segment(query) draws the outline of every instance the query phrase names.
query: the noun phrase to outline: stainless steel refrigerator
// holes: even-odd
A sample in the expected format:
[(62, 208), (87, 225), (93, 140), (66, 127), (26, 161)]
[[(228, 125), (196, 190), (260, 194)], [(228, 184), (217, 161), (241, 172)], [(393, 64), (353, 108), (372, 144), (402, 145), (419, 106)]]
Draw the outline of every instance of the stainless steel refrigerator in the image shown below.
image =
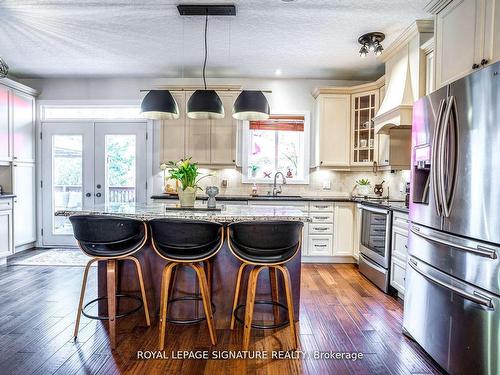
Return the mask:
[(500, 71), (499, 62), (467, 76), (417, 101), (413, 107), (410, 218), (409, 254), (406, 271), (403, 329), (450, 374), (500, 374)]

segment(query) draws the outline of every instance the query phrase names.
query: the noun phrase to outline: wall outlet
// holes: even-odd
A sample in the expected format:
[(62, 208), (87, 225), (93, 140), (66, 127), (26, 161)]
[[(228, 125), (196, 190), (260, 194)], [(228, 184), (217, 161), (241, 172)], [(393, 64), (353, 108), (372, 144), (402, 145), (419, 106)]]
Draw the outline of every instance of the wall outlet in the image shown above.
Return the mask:
[(223, 179), (221, 182), (221, 187), (223, 188), (227, 188), (228, 184), (228, 183), (227, 179)]
[(323, 183), (323, 190), (331, 190), (331, 181), (329, 180), (324, 180)]

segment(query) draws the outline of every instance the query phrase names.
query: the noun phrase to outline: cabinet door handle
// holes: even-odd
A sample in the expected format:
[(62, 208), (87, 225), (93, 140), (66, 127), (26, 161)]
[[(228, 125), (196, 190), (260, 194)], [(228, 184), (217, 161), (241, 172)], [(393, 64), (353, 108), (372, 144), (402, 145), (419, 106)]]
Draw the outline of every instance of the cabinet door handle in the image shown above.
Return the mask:
[(324, 245), (316, 244), (313, 246), (318, 247), (327, 247), (327, 245), (322, 244)]
[(482, 59), (480, 63), (482, 67), (483, 66), (485, 65), (489, 62), (488, 61), (487, 59)]
[(475, 63), (472, 65), (472, 69), (474, 70), (480, 67), (479, 66), (479, 65)]

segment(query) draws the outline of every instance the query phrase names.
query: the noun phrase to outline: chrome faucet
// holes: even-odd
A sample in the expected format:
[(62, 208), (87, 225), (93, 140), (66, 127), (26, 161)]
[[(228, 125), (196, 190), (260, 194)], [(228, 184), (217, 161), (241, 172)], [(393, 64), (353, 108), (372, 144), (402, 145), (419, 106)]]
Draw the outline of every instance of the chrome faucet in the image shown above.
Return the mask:
[(274, 176), (274, 180), (272, 192), (272, 196), (277, 196), (282, 193), (282, 190), (281, 185), (277, 185), (277, 179), (278, 175), (281, 175), (282, 177), (282, 184), (286, 184), (286, 179), (283, 173), (279, 171), (277, 172), (276, 172)]

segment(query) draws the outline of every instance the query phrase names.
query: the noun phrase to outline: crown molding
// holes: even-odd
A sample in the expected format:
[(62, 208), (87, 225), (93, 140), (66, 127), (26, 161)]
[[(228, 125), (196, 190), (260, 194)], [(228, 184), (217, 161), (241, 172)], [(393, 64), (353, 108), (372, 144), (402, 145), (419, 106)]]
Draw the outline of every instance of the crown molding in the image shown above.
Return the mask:
[(312, 92), (313, 97), (316, 98), (322, 94), (355, 94), (368, 91), (380, 89), (381, 87), (385, 85), (385, 74), (375, 81), (353, 86), (342, 86), (334, 87), (336, 86), (328, 87), (322, 87), (314, 89)]
[(422, 44), (420, 48), (424, 52), (425, 56), (434, 51), (435, 45), (434, 41), (434, 37), (431, 38), (423, 44)]
[(406, 29), (385, 49), (380, 58), (384, 64), (388, 60), (401, 49), (408, 45), (409, 41), (414, 37), (420, 33), (434, 33), (434, 19), (426, 19), (424, 20), (416, 20)]
[(436, 14), (438, 13), (448, 5), (452, 0), (432, 0), (428, 2), (424, 8), (424, 12), (425, 11), (432, 14)]
[(4, 78), (0, 79), (0, 84), (32, 96), (37, 96), (41, 93), (39, 91), (30, 87), (13, 80), (9, 78)]

